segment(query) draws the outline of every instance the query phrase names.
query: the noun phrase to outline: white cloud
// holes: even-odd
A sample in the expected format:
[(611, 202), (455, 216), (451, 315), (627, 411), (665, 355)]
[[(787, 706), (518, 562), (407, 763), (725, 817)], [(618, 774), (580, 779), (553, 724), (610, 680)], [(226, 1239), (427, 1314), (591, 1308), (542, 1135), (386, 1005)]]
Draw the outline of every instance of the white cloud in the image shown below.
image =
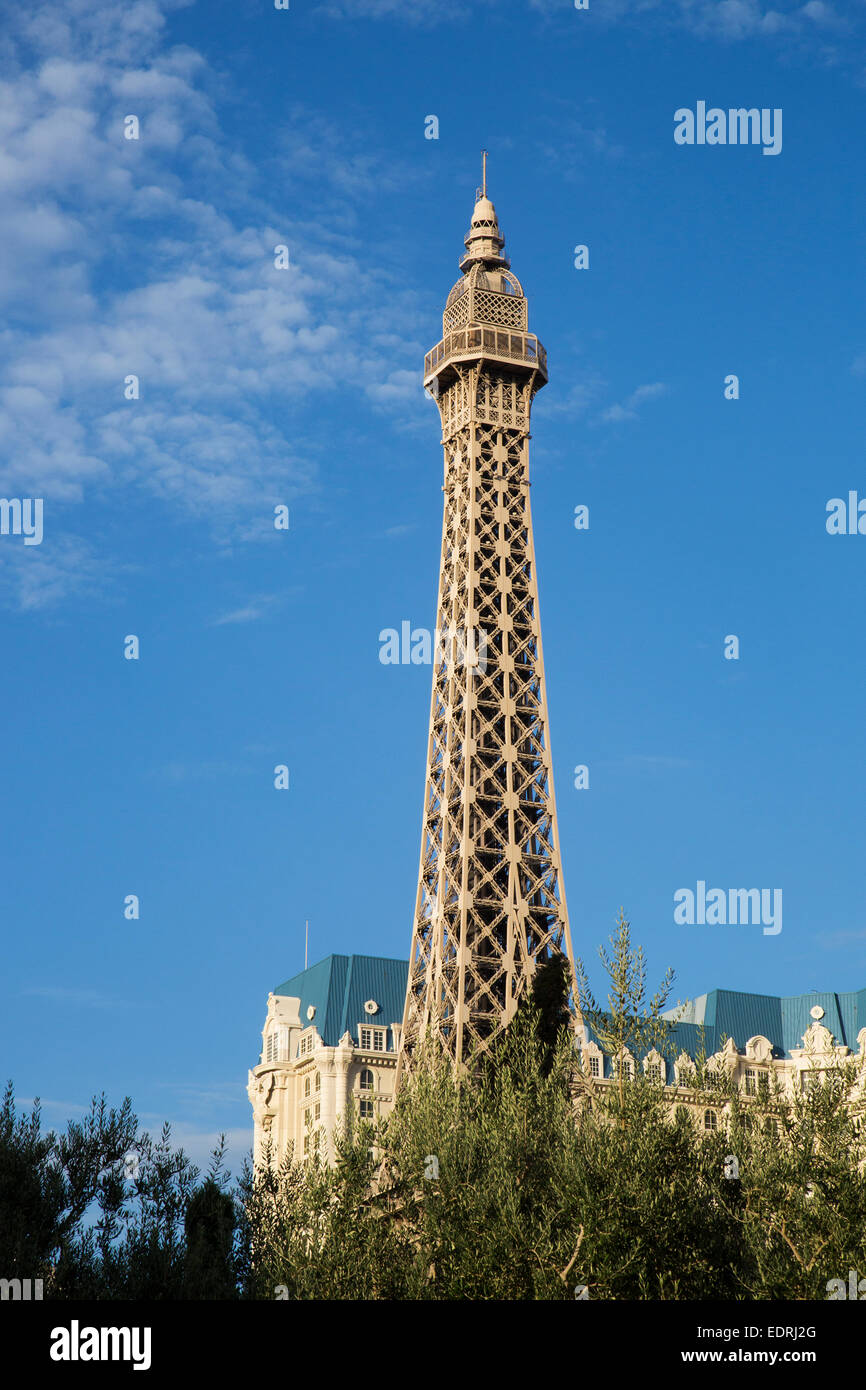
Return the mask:
[[(0, 495), (42, 496), (48, 504), (67, 503), (64, 543), (0, 556), (0, 565), (21, 604), (35, 609), (89, 587), (100, 556), (74, 533), (74, 506), (118, 488), (142, 490), (181, 513), (209, 519), (223, 535), (233, 522), (247, 541), (261, 535), (248, 513), (316, 488), (316, 469), (303, 444), (303, 408), (313, 397), (346, 388), (384, 408), (401, 409), (410, 372), (393, 366), (418, 354), (413, 336), (393, 334), (393, 320), (410, 326), (415, 308), (382, 271), (372, 270), (340, 217), (305, 225), (290, 216), (292, 160), (284, 150), (280, 208), (267, 207), (257, 188), (259, 173), (221, 135), (204, 59), (188, 48), (163, 46), (164, 11), (173, 5), (137, 0), (121, 7), (103, 0), (68, 0), (61, 10), (39, 0), (11, 23), (0, 95), (0, 231), (9, 252), (0, 271), (0, 308), (7, 326), (0, 336)], [(356, 195), (382, 184), (378, 161), (344, 139), (337, 182)], [(295, 178), (322, 171), (321, 147), (335, 149), (338, 134), (327, 120), (310, 118)], [(123, 139), (123, 117), (139, 116), (141, 139)], [(125, 400), (124, 383), (131, 374), (139, 378), (139, 400)], [(274, 267), (276, 245), (290, 247), (289, 269)], [(28, 46), (40, 55), (26, 67)]]
[[(771, 0), (768, 5), (761, 0), (610, 0), (577, 13), (569, 0), (527, 0), (527, 8), (542, 20), (564, 24), (639, 25), (656, 35), (661, 26), (683, 29), (703, 39), (730, 42), (767, 39), (795, 45), (806, 55), (815, 53), (812, 44), (816, 27), (825, 30), (853, 33), (859, 26), (859, 16), (850, 12), (841, 14), (824, 0)], [(318, 12), (336, 19), (399, 20), (414, 27), (451, 22), (468, 23), (472, 10), (454, 0), (418, 0), (417, 4), (401, 0), (323, 0)], [(503, 4), (501, 0), (475, 0), (474, 9)], [(823, 52), (819, 56), (839, 60), (844, 54)]]
[(120, 1009), (129, 1011), (136, 1006), (130, 1001), (106, 995), (101, 991), (64, 987), (39, 986), (23, 989), (25, 995), (45, 998), (61, 1004), (67, 1003), (77, 1007), (115, 1010)]
[(619, 759), (601, 762), (599, 766), (617, 770), (642, 772), (643, 771), (652, 773), (694, 768), (698, 765), (693, 760), (677, 756), (665, 755), (629, 754)]
[(175, 761), (167, 763), (146, 774), (154, 779), (177, 785), (193, 782), (223, 780), (227, 777), (242, 775), (249, 775), (252, 770), (249, 764), (245, 764), (223, 760), (204, 760), (197, 762), (187, 762)]
[(212, 620), (211, 626), (217, 626), (243, 624), (259, 620), (277, 604), (285, 598), (285, 594), (263, 594), (253, 598), (245, 605), (238, 609), (232, 610)]
[(117, 571), (121, 566), (98, 555), (91, 544), (77, 536), (52, 533), (53, 523), (50, 508), (45, 508), (46, 535), (39, 546), (25, 547), (19, 538), (4, 537), (0, 543), (0, 581), (22, 611), (36, 611), (46, 609), (70, 598), (105, 594), (113, 588)]
[(605, 422), (617, 422), (636, 419), (639, 407), (647, 401), (657, 398), (666, 392), (667, 388), (665, 384), (659, 382), (638, 386), (624, 402), (615, 404), (605, 409), (601, 414), (600, 419)]
[[(223, 1170), (237, 1177), (253, 1146), (253, 1133), (252, 1124), (248, 1127), (228, 1128), (223, 1131), (207, 1129), (198, 1129), (181, 1121), (171, 1122), (171, 1145), (174, 1150), (182, 1148), (188, 1157), (201, 1171), (204, 1177), (210, 1166), (212, 1153), (218, 1145), (221, 1133), (225, 1135), (226, 1147)], [(148, 1128), (152, 1138), (158, 1142), (160, 1138), (163, 1119), (154, 1117), (154, 1121)], [(246, 1095), (242, 1099), (246, 1104)]]
[(547, 387), (539, 398), (540, 405), (532, 408), (553, 414), (576, 417), (584, 414), (595, 405), (606, 384), (605, 379), (591, 368), (582, 366), (577, 374), (581, 378), (566, 390), (562, 390), (555, 381)]

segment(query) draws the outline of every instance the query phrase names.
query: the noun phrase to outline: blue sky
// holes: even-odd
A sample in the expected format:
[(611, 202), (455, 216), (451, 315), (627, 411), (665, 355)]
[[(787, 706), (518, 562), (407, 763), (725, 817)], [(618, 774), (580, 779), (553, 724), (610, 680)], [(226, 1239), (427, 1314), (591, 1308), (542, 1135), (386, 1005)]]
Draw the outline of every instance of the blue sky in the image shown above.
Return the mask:
[[(866, 490), (863, 149), (866, 10), (862, 4), (664, 3), (390, 3), (170, 3), (38, 2), (2, 7), (0, 496), (44, 498), (43, 544), (0, 535), (2, 626), (2, 1069), (24, 1099), (40, 1094), (50, 1123), (62, 1123), (102, 1088), (113, 1102), (128, 1093), (150, 1126), (167, 1118), (197, 1159), (227, 1130), (235, 1168), (250, 1139), (245, 1072), (257, 1059), (267, 991), (302, 967), (306, 917), (313, 961), (332, 951), (407, 955), (418, 861), (430, 669), (379, 664), (381, 628), (433, 625), (441, 516), (441, 454), (436, 410), (421, 388), (422, 355), (437, 341), (487, 147), (490, 191), (551, 370), (533, 411), (532, 496), (561, 841), (574, 945), (603, 991), (595, 954), (624, 904), (654, 980), (673, 964), (678, 999), (718, 986), (777, 994), (866, 984), (863, 830), (865, 537), (826, 534), (827, 500)], [(783, 151), (674, 144), (674, 111), (698, 103), (783, 110)], [(784, 930), (675, 924), (672, 894), (701, 880), (710, 886), (782, 888)], [(123, 660), (124, 636), (140, 637), (140, 661)], [(273, 789), (275, 764), (290, 766), (290, 790)], [(291, 507), (288, 533), (271, 525), (277, 504)], [(723, 659), (724, 636), (739, 635), (740, 660)], [(573, 789), (575, 765), (590, 767), (590, 790)], [(574, 269), (574, 245), (590, 246), (590, 269)], [(140, 140), (122, 138), (127, 114), (140, 117)], [(274, 245), (289, 246), (290, 269), (274, 269)], [(739, 375), (740, 400), (723, 399), (727, 374)], [(124, 919), (126, 895), (140, 896), (140, 920)], [(590, 530), (572, 525), (578, 503), (590, 506)], [(124, 400), (126, 375), (140, 377), (140, 399)], [(428, 115), (439, 117), (439, 140), (423, 137)]]

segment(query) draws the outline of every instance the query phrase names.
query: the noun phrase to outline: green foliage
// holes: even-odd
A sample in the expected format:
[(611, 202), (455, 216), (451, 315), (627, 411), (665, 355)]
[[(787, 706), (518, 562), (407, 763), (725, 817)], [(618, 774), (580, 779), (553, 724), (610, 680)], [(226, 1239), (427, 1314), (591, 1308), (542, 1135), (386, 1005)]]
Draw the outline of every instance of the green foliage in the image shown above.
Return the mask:
[(561, 951), (554, 951), (548, 960), (542, 963), (536, 972), (532, 985), (531, 1000), (538, 1013), (536, 1029), (544, 1050), (541, 1062), (541, 1073), (548, 1076), (553, 1067), (556, 1046), (564, 1029), (568, 1027), (571, 1019), (570, 998), (572, 982), (567, 959)]
[(215, 1177), (211, 1175), (192, 1194), (187, 1203), (184, 1221), (185, 1245), (183, 1280), (183, 1296), (188, 1299), (210, 1300), (236, 1297), (236, 1279), (233, 1258), (236, 1217), (235, 1203), (231, 1195), (224, 1191)]
[(742, 1249), (735, 1270), (742, 1297), (765, 1299), (825, 1299), (829, 1279), (845, 1277), (850, 1268), (866, 1270), (866, 1149), (848, 1103), (857, 1081), (857, 1063), (837, 1061), (820, 1084), (805, 1093), (783, 1094), (775, 1084), (746, 1101), (728, 1079), (716, 1084), (711, 1095), (714, 1106), (725, 1105), (729, 1116), (724, 1142), (737, 1161), (739, 1179), (726, 1185), (738, 1210)]
[[(704, 1143), (691, 1125), (673, 1126), (657, 1089), (645, 1083), (625, 1086), (625, 1125), (618, 1125), (619, 1091), (596, 1109), (583, 1109), (576, 1124), (573, 1097), (574, 1054), (570, 1035), (561, 1033), (547, 1077), (541, 1073), (546, 1047), (539, 1035), (539, 1010), (521, 1009), (495, 1050), (500, 1064), (455, 1076), (446, 1060), (431, 1049), (400, 1092), (393, 1117), (376, 1134), (375, 1194), (369, 1188), (373, 1170), (359, 1162), (359, 1182), (352, 1188), (339, 1165), (331, 1176), (317, 1166), (294, 1165), (280, 1177), (266, 1174), (253, 1198), (254, 1251), (260, 1273), (250, 1291), (268, 1297), (281, 1284), (292, 1298), (573, 1299), (576, 1284), (587, 1285), (593, 1298), (687, 1298), (736, 1296), (729, 1267), (736, 1255), (737, 1221), (724, 1202), (721, 1140)], [(370, 1134), (342, 1141), (357, 1161), (369, 1150)], [(439, 1177), (424, 1176), (435, 1156)]]
[[(391, 1118), (375, 1127), (351, 1123), (340, 1138), (336, 1167), (286, 1160), (280, 1171), (246, 1172), (244, 1194), (250, 1253), (244, 1285), (251, 1298), (570, 1299), (581, 1284), (593, 1299), (826, 1298), (826, 1280), (866, 1267), (864, 1155), (845, 1102), (856, 1077), (850, 1067), (803, 1097), (787, 1097), (771, 1086), (760, 1096), (744, 1098), (726, 1076), (697, 1058), (695, 1085), (675, 1107), (663, 1082), (619, 1069), (616, 1085), (595, 1082), (578, 1064), (574, 1035), (561, 1015), (570, 982), (556, 961), (483, 1060), (456, 1073), (430, 1039), (398, 1095)], [(629, 924), (621, 913), (610, 954), (601, 953), (611, 981), (607, 1010), (598, 1008), (580, 964), (576, 988), (580, 1012), (609, 1054), (641, 1057), (652, 1047), (669, 1056), (672, 1024), (662, 1016), (673, 980), (670, 971), (653, 997), (647, 998), (643, 953), (631, 945)], [(723, 1117), (714, 1131), (702, 1129), (705, 1106)]]
[(662, 1016), (672, 984), (671, 972), (648, 998), (644, 959), (621, 912), (610, 954), (601, 952), (611, 983), (606, 1010), (595, 1002), (580, 963), (576, 980), (577, 1032), (569, 1009), (572, 981), (562, 956), (541, 967), (512, 1022), (484, 1056), (456, 1071), (428, 1038), (387, 1119), (372, 1125), (351, 1113), (336, 1138), (335, 1162), (282, 1160), (253, 1172), (247, 1163), (235, 1192), (228, 1191), (221, 1144), (204, 1179), (164, 1129), (158, 1141), (141, 1132), (128, 1100), (116, 1111), (95, 1100), (88, 1116), (59, 1135), (42, 1134), (38, 1103), (29, 1117), (17, 1114), (10, 1085), (0, 1111), (0, 1270), (6, 1278), (44, 1278), (47, 1297), (114, 1299), (344, 1299), (503, 1300), (572, 1299), (578, 1286), (603, 1299), (825, 1299), (828, 1281), (866, 1270), (866, 1150), (848, 1103), (863, 1079), (855, 1061), (821, 1064), (826, 1079), (801, 1095), (781, 1091), (773, 1079), (754, 1095), (743, 1095), (726, 1067), (727, 1049), (711, 1060), (701, 1046), (690, 1083), (673, 1096), (661, 1079), (617, 1068), (616, 1082), (594, 1078), (579, 1063), (583, 1024), (590, 1027), (609, 1056), (643, 1058), (650, 1049), (671, 1055), (671, 1022)]
[(664, 1055), (668, 1048), (672, 1025), (661, 1016), (669, 999), (675, 975), (672, 969), (668, 970), (657, 992), (647, 1002), (646, 967), (642, 946), (632, 947), (629, 922), (621, 908), (615, 932), (610, 938), (611, 956), (604, 947), (599, 947), (599, 955), (610, 981), (607, 1010), (603, 1010), (595, 1000), (581, 958), (576, 963), (578, 1006), (583, 1019), (593, 1030), (603, 1051), (612, 1058), (619, 1059), (625, 1051), (645, 1053), (654, 1047)]
[(94, 1099), (85, 1120), (68, 1124), (65, 1134), (42, 1133), (38, 1101), (29, 1116), (18, 1115), (10, 1082), (0, 1112), (0, 1268), (5, 1278), (43, 1279), (46, 1298), (119, 1299), (236, 1298), (237, 1292), (235, 1237), (237, 1214), (235, 1199), (223, 1191), (222, 1143), (214, 1153), (208, 1178), (200, 1184), (198, 1171), (181, 1149), (174, 1150), (168, 1124), (157, 1141), (140, 1129), (128, 1098), (118, 1110), (108, 1109), (104, 1097)]
[(106, 1233), (117, 1219), (119, 1204), (117, 1169), (136, 1138), (137, 1123), (127, 1099), (118, 1111), (106, 1109), (105, 1097), (93, 1100), (90, 1113), (82, 1122), (70, 1122), (65, 1135), (41, 1134), (41, 1110), (37, 1100), (29, 1117), (16, 1112), (12, 1082), (8, 1082), (0, 1115), (0, 1264), (4, 1277), (42, 1278), (49, 1289), (57, 1285), (56, 1271), (79, 1239), (85, 1213), (95, 1203), (101, 1216), (91, 1239), (93, 1245), (104, 1242)]

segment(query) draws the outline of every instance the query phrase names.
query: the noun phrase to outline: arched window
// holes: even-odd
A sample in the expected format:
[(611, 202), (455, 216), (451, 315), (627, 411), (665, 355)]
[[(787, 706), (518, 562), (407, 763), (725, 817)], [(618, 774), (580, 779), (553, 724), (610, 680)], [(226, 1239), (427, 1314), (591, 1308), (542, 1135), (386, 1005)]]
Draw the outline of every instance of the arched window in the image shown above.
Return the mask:
[(360, 1120), (373, 1121), (375, 1108), (372, 1093), (374, 1089), (374, 1075), (371, 1069), (365, 1068), (360, 1072), (359, 1085), (361, 1090), (370, 1094), (361, 1098), (359, 1104)]
[(315, 1074), (315, 1088), (316, 1092), (320, 1092), (321, 1088), (321, 1074), (317, 1071)]
[(716, 1112), (708, 1109), (704, 1113), (704, 1129), (707, 1131), (715, 1131), (718, 1127), (718, 1118)]
[(305, 1097), (309, 1097), (311, 1093), (311, 1079), (309, 1075), (305, 1077), (304, 1086), (304, 1093)]

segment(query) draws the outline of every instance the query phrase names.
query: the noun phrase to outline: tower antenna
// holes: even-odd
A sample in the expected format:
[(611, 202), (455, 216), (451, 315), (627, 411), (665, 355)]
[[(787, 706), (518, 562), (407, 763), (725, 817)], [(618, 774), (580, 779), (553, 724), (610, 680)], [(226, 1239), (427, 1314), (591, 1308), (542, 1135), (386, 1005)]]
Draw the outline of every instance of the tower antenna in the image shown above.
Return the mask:
[(307, 919), (305, 923), (305, 964), (304, 969), (307, 970), (308, 966), (308, 954), (309, 932), (309, 923)]
[(482, 149), (482, 196), (486, 198), (487, 194), (487, 165), (488, 151)]

